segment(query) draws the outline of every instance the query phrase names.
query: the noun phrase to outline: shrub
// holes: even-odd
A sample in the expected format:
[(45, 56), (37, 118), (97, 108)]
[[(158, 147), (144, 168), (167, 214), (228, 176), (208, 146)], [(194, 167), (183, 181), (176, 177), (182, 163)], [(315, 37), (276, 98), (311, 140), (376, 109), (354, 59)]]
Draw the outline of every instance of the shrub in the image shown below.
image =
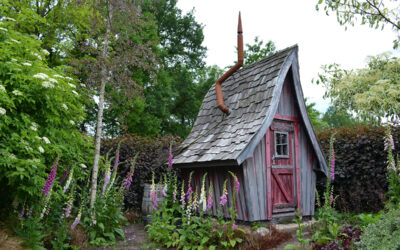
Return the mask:
[(162, 137), (158, 136), (154, 138), (137, 136), (127, 134), (126, 135), (116, 139), (111, 139), (103, 141), (102, 149), (103, 155), (111, 149), (114, 149), (110, 152), (114, 152), (119, 142), (123, 140), (120, 150), (120, 158), (121, 166), (119, 167), (118, 176), (125, 176), (129, 169), (129, 164), (126, 164), (133, 158), (136, 153), (140, 152), (137, 161), (135, 169), (136, 175), (141, 177), (134, 179), (130, 188), (126, 193), (125, 202), (126, 208), (140, 210), (143, 196), (144, 184), (151, 182), (152, 174), (153, 170), (156, 174), (156, 180), (159, 180), (166, 172), (167, 167), (164, 164), (168, 158), (168, 151), (170, 143), (173, 142), (174, 147), (178, 146), (182, 140), (178, 136), (167, 135)]
[[(332, 133), (336, 132), (335, 152), (336, 162), (335, 179), (333, 183), (334, 189), (334, 196), (339, 196), (336, 200), (336, 208), (341, 211), (357, 213), (366, 212), (376, 212), (384, 208), (385, 194), (388, 190), (387, 173), (387, 155), (384, 149), (385, 128), (383, 127), (361, 125), (356, 127), (344, 127), (317, 132), (323, 150), (326, 156), (329, 157), (329, 139)], [(400, 144), (400, 127), (393, 127), (392, 132), (397, 151), (393, 151), (395, 156), (398, 152)], [(322, 193), (324, 189), (324, 179), (317, 183), (318, 190)]]
[(400, 249), (400, 209), (396, 207), (392, 207), (383, 214), (381, 219), (377, 223), (371, 224), (365, 228), (364, 232), (361, 236), (361, 240), (357, 247), (360, 249)]

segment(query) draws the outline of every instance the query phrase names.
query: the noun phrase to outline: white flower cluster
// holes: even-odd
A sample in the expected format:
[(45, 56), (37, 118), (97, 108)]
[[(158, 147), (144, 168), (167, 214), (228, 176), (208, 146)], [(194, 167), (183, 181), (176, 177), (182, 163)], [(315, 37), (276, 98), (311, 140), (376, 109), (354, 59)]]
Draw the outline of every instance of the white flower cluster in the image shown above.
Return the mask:
[(76, 95), (80, 95), (74, 90), (72, 90), (72, 93)]
[(22, 65), (27, 66), (32, 66), (32, 64), (27, 62), (23, 63), (22, 64)]
[(65, 77), (65, 79), (73, 81), (72, 80), (74, 79), (70, 77)]
[(22, 96), (23, 95), (21, 91), (17, 90), (13, 90), (12, 93), (16, 96)]
[(86, 169), (87, 167), (85, 164), (81, 163), (80, 166), (81, 168)]
[(69, 121), (71, 125), (75, 125), (75, 122), (73, 120), (69, 120)]
[(0, 30), (1, 30), (5, 32), (9, 31), (5, 28), (1, 27), (0, 26)]
[(54, 76), (54, 77), (61, 78), (65, 78), (62, 76), (57, 74), (55, 75)]
[(5, 115), (6, 114), (6, 110), (4, 108), (0, 107), (0, 115)]
[(18, 44), (21, 42), (14, 39), (10, 38), (11, 41), (15, 43), (19, 43)]
[(54, 85), (48, 81), (44, 81), (43, 83), (42, 81), (42, 86), (46, 88), (54, 88)]
[(58, 81), (52, 78), (49, 78), (49, 81), (53, 83), (58, 83)]
[(48, 77), (46, 74), (42, 73), (38, 73), (32, 76), (35, 78), (42, 79), (42, 80), (46, 80)]
[(38, 149), (40, 153), (44, 153), (45, 152), (43, 148), (44, 147), (39, 146)]
[(4, 91), (5, 92), (6, 91), (4, 86), (2, 85), (0, 85), (0, 91)]
[(33, 121), (30, 127), (31, 130), (36, 131), (37, 131), (38, 126), (39, 125), (34, 122)]
[(42, 137), (43, 141), (47, 144), (50, 144), (50, 140), (46, 137)]
[(14, 18), (6, 17), (5, 16), (4, 20), (12, 21), (15, 22), (16, 20)]
[(37, 53), (33, 53), (31, 54), (35, 56), (40, 60), (42, 60), (41, 56)]
[(68, 106), (66, 104), (62, 104), (62, 107), (66, 110), (68, 110)]
[(69, 83), (69, 86), (73, 88), (75, 88), (77, 87), (73, 84)]
[(44, 49), (42, 51), (43, 54), (48, 55), (50, 54), (48, 50)]
[(14, 58), (11, 58), (12, 63), (13, 62), (17, 62), (18, 61)]

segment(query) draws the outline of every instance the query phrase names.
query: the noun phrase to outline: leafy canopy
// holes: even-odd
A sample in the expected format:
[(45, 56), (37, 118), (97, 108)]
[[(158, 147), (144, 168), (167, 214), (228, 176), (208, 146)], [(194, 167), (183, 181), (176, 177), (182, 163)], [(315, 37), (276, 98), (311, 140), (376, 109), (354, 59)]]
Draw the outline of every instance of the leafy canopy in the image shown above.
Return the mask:
[(347, 110), (355, 113), (364, 120), (370, 120), (379, 122), (383, 118), (387, 118), (393, 121), (398, 121), (400, 112), (400, 59), (396, 57), (391, 57), (388, 55), (384, 54), (376, 57), (369, 57), (368, 68), (352, 70), (347, 70), (343, 69), (337, 64), (327, 65), (323, 66), (323, 73), (319, 75), (319, 79), (316, 83), (322, 83), (326, 89), (325, 97), (329, 98), (335, 107), (342, 110)]
[[(90, 144), (77, 128), (77, 124), (83, 120), (85, 115), (81, 100), (87, 98), (76, 80), (66, 75), (61, 67), (51, 69), (44, 58), (49, 52), (41, 48), (41, 42), (32, 36), (21, 33), (14, 29), (19, 24), (12, 18), (3, 18), (0, 22), (0, 180), (7, 188), (3, 186), (0, 190), (0, 198), (17, 196), (22, 200), (33, 199), (39, 195), (50, 167), (57, 155), (61, 156), (59, 167), (60, 173), (68, 167), (77, 166), (83, 163), (87, 164), (86, 154), (91, 151)], [(76, 172), (78, 177), (82, 171), (79, 166)]]
[[(348, 24), (354, 26), (357, 21), (361, 21), (361, 25), (367, 24), (372, 28), (376, 29), (381, 28), (383, 29), (385, 25), (388, 25), (399, 34), (400, 30), (400, 3), (395, 0), (319, 0), (316, 6), (317, 11), (322, 6), (327, 15), (332, 12), (336, 14), (339, 25), (346, 25)], [(394, 42), (394, 46), (396, 49), (399, 45), (400, 35)]]

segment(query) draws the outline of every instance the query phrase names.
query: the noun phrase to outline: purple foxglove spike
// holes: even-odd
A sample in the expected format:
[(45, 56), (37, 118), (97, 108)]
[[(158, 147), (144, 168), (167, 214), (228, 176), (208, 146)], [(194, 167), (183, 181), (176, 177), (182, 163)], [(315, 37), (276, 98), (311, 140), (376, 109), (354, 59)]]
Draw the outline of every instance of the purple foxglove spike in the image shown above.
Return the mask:
[(334, 181), (335, 173), (335, 157), (334, 150), (332, 150), (332, 154), (331, 167), (330, 177), (332, 181)]
[(119, 153), (119, 149), (118, 149), (116, 154), (116, 158), (115, 163), (112, 170), (114, 171), (117, 166), (119, 162), (119, 158), (120, 154)]
[(59, 161), (59, 157), (57, 157), (54, 163), (46, 181), (46, 182), (43, 187), (41, 193), (46, 195), (46, 197), (49, 193), (53, 184), (54, 180), (56, 176), (58, 161)]
[(64, 174), (59, 183), (61, 186), (62, 184), (67, 177), (69, 173), (70, 169), (71, 168), (67, 168)]
[(234, 223), (232, 227), (233, 232), (237, 227), (238, 226)]
[(225, 192), (220, 198), (220, 205), (224, 206), (227, 202), (227, 195)]

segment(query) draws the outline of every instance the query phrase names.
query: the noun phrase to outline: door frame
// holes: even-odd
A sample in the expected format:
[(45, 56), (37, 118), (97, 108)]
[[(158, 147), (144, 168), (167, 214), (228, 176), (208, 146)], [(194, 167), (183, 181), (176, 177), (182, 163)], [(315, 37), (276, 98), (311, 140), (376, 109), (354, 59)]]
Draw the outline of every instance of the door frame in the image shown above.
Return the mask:
[[(293, 140), (294, 138), (294, 145), (293, 160), (294, 168), (295, 182), (294, 186), (295, 188), (296, 206), (301, 215), (301, 193), (300, 189), (301, 185), (300, 170), (300, 161), (299, 157), (300, 153), (299, 136), (299, 129), (300, 119), (296, 117), (277, 114), (274, 116), (274, 120), (283, 121), (288, 121), (293, 123), (294, 131)], [(272, 199), (272, 155), (275, 152), (271, 152), (270, 138), (271, 134), (271, 130), (269, 127), (265, 135), (266, 147), (265, 146), (266, 154), (266, 175), (267, 197), (266, 201), (267, 209), (267, 219), (270, 220), (272, 219), (272, 212), (273, 208)]]

